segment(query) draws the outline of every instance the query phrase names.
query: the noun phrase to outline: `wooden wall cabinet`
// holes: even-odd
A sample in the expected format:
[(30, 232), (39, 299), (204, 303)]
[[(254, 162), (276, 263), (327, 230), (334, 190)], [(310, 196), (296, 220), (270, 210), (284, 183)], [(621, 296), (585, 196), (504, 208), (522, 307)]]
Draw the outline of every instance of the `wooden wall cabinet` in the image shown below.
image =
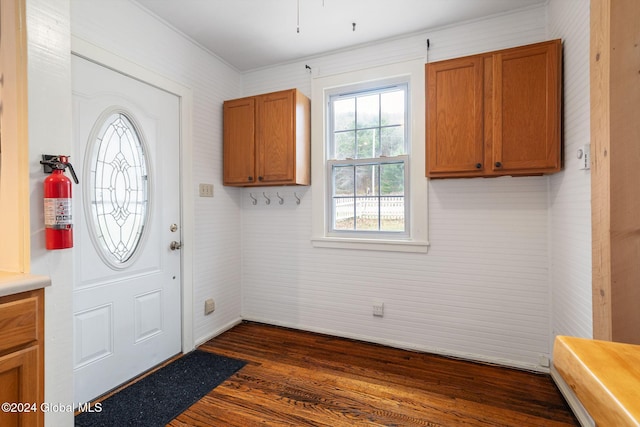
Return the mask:
[(310, 100), (296, 89), (282, 91), (226, 101), (223, 106), (224, 122), (224, 159), (223, 184), (230, 186), (310, 185)]
[(14, 403), (27, 406), (8, 409), (20, 409), (16, 411), (0, 411), (0, 425), (4, 427), (15, 426), (44, 426), (44, 414), (41, 410), (41, 405), (44, 400), (44, 289), (39, 289), (0, 298), (0, 402)]
[(426, 64), (427, 91), (426, 176), (434, 178), (457, 177), (480, 177), (508, 175), (535, 175), (558, 172), (561, 166), (561, 39), (536, 44)]

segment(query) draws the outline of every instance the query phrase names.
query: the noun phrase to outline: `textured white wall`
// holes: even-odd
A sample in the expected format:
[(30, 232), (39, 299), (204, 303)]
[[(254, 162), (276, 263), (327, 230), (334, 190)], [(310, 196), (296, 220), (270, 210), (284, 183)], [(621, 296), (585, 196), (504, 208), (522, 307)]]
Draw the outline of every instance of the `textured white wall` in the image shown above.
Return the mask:
[[(240, 227), (239, 190), (222, 186), (222, 100), (239, 96), (241, 89), (241, 77), (235, 70), (164, 24), (136, 4), (126, 0), (71, 0), (71, 30), (72, 34), (190, 88), (193, 93), (193, 192), (182, 197), (195, 197), (195, 224), (194, 259), (185, 261), (193, 264), (194, 312), (194, 339), (198, 343), (240, 318)], [(197, 198), (197, 183), (213, 183), (215, 198)], [(204, 316), (204, 300), (213, 297), (216, 301), (216, 310), (212, 315)]]
[[(306, 189), (265, 189), (269, 196), (277, 192), (289, 194), (284, 205), (265, 205), (261, 191), (245, 189), (242, 201), (242, 274), (243, 290), (242, 313), (244, 318), (423, 350), (435, 351), (529, 368), (538, 368), (540, 356), (548, 357), (550, 351), (549, 234), (548, 177), (509, 178), (490, 179), (432, 180), (429, 185), (429, 232), (430, 249), (427, 255), (318, 248), (311, 248), (311, 187)], [(406, 38), (247, 73), (244, 77), (244, 94), (248, 95), (296, 86), (309, 95), (312, 75), (327, 75), (426, 56), (426, 38), (431, 40), (430, 61), (547, 40), (546, 7), (536, 7), (519, 12), (443, 28)], [(385, 317), (372, 317), (373, 299), (385, 301)], [(301, 205), (292, 204), (294, 191), (305, 193)], [(251, 205), (250, 192), (260, 197), (257, 205)], [(305, 71), (305, 63), (312, 67), (312, 74)]]
[(592, 298), (591, 217), (590, 192), (591, 176), (590, 171), (578, 170), (577, 147), (590, 142), (589, 47), (590, 2), (585, 0), (552, 0), (548, 6), (549, 34), (551, 38), (562, 38), (564, 42), (564, 110), (563, 123), (564, 145), (564, 171), (550, 178), (550, 214), (551, 251), (550, 255), (552, 302), (552, 339), (556, 334), (592, 338)]

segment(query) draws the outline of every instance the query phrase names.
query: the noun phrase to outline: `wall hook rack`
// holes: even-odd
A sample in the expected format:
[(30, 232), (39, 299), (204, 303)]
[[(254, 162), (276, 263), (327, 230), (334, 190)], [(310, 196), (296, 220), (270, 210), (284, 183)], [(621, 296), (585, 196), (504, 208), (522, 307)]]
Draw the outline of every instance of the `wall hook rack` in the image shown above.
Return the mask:
[(271, 201), (271, 199), (267, 196), (265, 192), (263, 192), (263, 195), (266, 200), (265, 204), (270, 205)]
[(255, 205), (257, 204), (257, 200), (253, 195), (252, 193), (249, 193), (249, 195), (252, 200), (252, 204)]
[(298, 197), (296, 192), (294, 192), (294, 196), (296, 199), (296, 204), (299, 205), (300, 205), (301, 201), (302, 200)]
[(279, 199), (279, 204), (282, 205), (284, 204), (284, 198), (282, 198), (279, 194), (279, 192), (276, 193), (276, 194)]

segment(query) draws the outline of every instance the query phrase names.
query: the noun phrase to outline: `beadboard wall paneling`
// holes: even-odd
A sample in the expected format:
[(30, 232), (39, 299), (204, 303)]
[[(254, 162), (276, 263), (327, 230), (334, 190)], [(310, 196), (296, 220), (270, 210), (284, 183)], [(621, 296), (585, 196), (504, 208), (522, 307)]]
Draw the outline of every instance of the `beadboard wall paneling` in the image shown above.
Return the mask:
[[(192, 89), (193, 97), (192, 135), (193, 139), (193, 193), (182, 197), (195, 197), (195, 242), (185, 242), (194, 245), (194, 259), (185, 261), (193, 264), (194, 340), (200, 342), (239, 318), (241, 285), (240, 264), (240, 191), (222, 186), (222, 100), (240, 96), (242, 88), (241, 76), (227, 65), (149, 14), (135, 3), (127, 0), (71, 0), (71, 30), (73, 35), (90, 42)], [(214, 183), (214, 198), (198, 198), (198, 183)], [(212, 315), (204, 316), (204, 301), (208, 297), (216, 300), (216, 310)]]
[[(242, 313), (244, 318), (377, 342), (541, 370), (540, 360), (549, 357), (550, 316), (549, 271), (549, 177), (509, 178), (430, 180), (428, 217), (430, 249), (428, 254), (415, 254), (320, 248), (311, 247), (311, 195), (315, 184), (306, 189), (301, 204), (277, 204), (275, 197), (268, 206), (262, 195), (295, 190), (274, 187), (242, 190)], [(544, 6), (431, 31), (404, 38), (247, 73), (243, 75), (244, 96), (297, 86), (309, 96), (311, 78), (426, 56), (426, 38), (431, 40), (430, 61), (547, 40), (546, 10)], [(384, 318), (373, 317), (372, 310), (373, 301), (384, 301)], [(312, 67), (312, 73), (305, 72), (305, 63)], [(422, 118), (417, 118), (417, 125), (424, 125)], [(250, 194), (258, 199), (253, 206)]]
[[(45, 288), (45, 361), (44, 402), (58, 402), (65, 405), (73, 402), (73, 324), (72, 320), (73, 254), (71, 250), (52, 251), (46, 250), (44, 241), (43, 178), (42, 168), (39, 162), (42, 153), (71, 153), (72, 128), (71, 121), (72, 107), (70, 65), (70, 31), (69, 0), (30, 0), (23, 2), (26, 6), (27, 49), (28, 119), (29, 152), (28, 157), (29, 167), (30, 257), (25, 266), (30, 273), (48, 275), (53, 285)], [(73, 414), (65, 411), (50, 411), (45, 413), (45, 426), (73, 425)], [(4, 139), (3, 146), (9, 142)]]
[[(311, 248), (310, 241), (311, 189), (307, 190), (300, 205), (295, 205), (287, 190), (266, 189), (265, 194), (273, 200), (268, 206), (262, 192), (247, 190), (243, 202), (243, 241), (251, 241), (243, 247), (243, 316), (252, 319), (385, 343), (407, 348), (435, 351), (530, 368), (535, 365), (547, 342), (549, 314), (547, 287), (547, 186), (545, 177), (493, 179), (489, 189), (483, 179), (431, 181), (431, 247), (428, 255)], [(384, 301), (385, 318), (374, 318), (371, 313), (374, 300)], [(286, 200), (284, 205), (277, 205), (276, 191)], [(250, 194), (257, 198), (257, 204), (253, 206)]]
[(579, 161), (576, 156), (577, 148), (590, 142), (589, 41), (590, 2), (582, 0), (552, 0), (548, 5), (549, 28), (550, 38), (562, 38), (564, 42), (564, 107), (563, 128), (564, 150), (564, 171), (550, 177), (550, 222), (551, 244), (550, 254), (552, 325), (552, 339), (557, 335), (567, 335), (591, 338), (593, 334), (592, 315), (591, 200), (590, 192), (591, 178), (590, 170), (578, 170)]

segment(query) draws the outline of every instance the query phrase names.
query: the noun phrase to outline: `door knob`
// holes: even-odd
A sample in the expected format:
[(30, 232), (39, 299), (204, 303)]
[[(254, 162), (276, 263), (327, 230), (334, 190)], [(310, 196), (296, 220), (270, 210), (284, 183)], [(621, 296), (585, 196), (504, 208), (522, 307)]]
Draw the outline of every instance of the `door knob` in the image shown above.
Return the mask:
[(176, 241), (172, 241), (170, 245), (170, 249), (173, 251), (177, 250), (181, 248), (181, 243)]

